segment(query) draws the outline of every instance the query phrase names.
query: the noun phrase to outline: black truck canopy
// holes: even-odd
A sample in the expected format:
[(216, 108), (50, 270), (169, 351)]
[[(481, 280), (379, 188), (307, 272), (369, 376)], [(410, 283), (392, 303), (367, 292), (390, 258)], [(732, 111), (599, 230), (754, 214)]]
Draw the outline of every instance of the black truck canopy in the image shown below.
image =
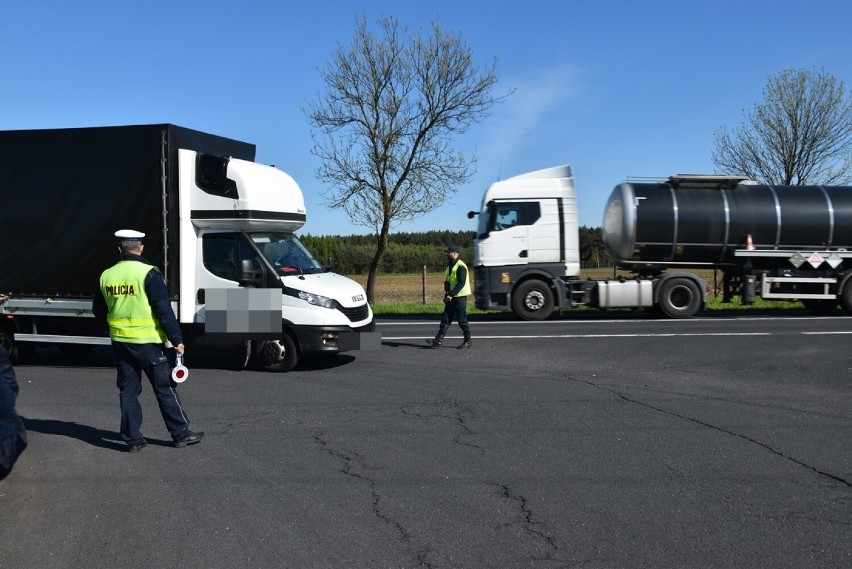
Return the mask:
[(0, 242), (3, 264), (0, 268), (0, 293), (8, 293), (62, 296), (91, 296), (96, 290), (99, 274), (117, 260), (114, 232), (120, 229), (134, 229), (146, 233), (145, 257), (162, 270), (165, 265), (170, 294), (176, 295), (178, 276), (178, 148), (254, 161), (255, 145), (168, 124), (65, 129), (0, 131)]

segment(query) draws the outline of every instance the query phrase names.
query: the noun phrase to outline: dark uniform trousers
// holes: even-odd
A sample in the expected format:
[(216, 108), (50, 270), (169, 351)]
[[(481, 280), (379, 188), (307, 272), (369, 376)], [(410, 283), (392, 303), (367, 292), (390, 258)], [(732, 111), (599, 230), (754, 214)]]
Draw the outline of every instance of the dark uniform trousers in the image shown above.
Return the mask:
[(133, 344), (113, 341), (113, 346), (116, 360), (117, 374), (117, 385), (120, 391), (121, 425), (121, 438), (129, 444), (138, 444), (143, 438), (141, 428), (143, 416), (139, 398), (142, 389), (141, 372), (145, 373), (151, 384), (157, 400), (162, 417), (169, 432), (174, 440), (181, 440), (189, 435), (189, 421), (181, 406), (180, 398), (171, 377), (171, 369), (162, 344)]
[(453, 297), (450, 302), (446, 303), (444, 309), (439, 327), (439, 334), (445, 335), (454, 319), (456, 320), (464, 335), (469, 337), (470, 333), (469, 324), (467, 318), (467, 304), (468, 296), (462, 296), (458, 297)]

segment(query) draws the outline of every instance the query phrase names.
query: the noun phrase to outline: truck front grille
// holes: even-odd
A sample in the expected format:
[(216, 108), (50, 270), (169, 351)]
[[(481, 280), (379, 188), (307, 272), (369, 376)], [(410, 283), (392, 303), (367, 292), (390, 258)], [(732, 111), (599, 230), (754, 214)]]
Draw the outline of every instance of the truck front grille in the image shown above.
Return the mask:
[(369, 315), (369, 305), (367, 303), (356, 307), (348, 308), (340, 306), (337, 308), (352, 322), (358, 322), (367, 319)]

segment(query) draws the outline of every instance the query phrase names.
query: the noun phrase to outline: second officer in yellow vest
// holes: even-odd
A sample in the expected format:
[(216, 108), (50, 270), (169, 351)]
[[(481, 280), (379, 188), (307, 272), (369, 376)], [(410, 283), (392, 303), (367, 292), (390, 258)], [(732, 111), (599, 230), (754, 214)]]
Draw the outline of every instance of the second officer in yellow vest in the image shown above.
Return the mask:
[(200, 442), (205, 433), (191, 431), (188, 419), (171, 376), (170, 366), (165, 351), (165, 340), (170, 341), (180, 355), (184, 350), (181, 330), (173, 312), (162, 274), (142, 256), (144, 233), (132, 230), (116, 231), (121, 257), (117, 264), (103, 272), (100, 279), (99, 294), (94, 296), (93, 315), (107, 320), (117, 367), (117, 384), (120, 391), (121, 424), (120, 433), (130, 452), (137, 452), (148, 445), (141, 432), (142, 410), (138, 397), (141, 391), (141, 372), (145, 373), (151, 383), (163, 419), (176, 447), (183, 447)]
[(463, 333), (463, 340), (457, 349), (470, 348), (472, 344), (469, 324), (467, 318), (467, 301), (472, 292), (469, 272), (465, 263), (461, 260), (459, 246), (451, 245), (446, 250), (448, 263), (445, 273), (445, 295), (444, 299), (445, 305), (438, 332), (434, 339), (430, 339), (426, 342), (436, 348), (442, 345), (443, 339), (453, 320), (456, 319)]

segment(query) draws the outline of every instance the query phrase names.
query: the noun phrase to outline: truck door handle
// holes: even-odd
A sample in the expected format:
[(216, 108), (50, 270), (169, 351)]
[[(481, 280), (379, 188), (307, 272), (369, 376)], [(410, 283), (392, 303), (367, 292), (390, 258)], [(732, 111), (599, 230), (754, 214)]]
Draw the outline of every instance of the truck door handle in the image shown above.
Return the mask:
[(519, 257), (522, 258), (527, 258), (528, 256), (528, 250), (523, 250), (519, 253)]
[(205, 304), (205, 289), (201, 288), (203, 289), (198, 289), (197, 294), (197, 304)]

